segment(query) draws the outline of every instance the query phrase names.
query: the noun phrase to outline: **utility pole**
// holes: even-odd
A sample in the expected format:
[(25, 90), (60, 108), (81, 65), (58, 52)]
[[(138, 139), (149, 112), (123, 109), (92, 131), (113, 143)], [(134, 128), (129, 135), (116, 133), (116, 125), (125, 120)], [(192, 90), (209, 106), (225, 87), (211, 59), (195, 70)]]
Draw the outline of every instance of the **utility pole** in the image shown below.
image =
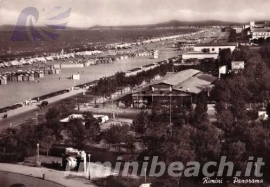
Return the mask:
[(169, 123), (170, 131), (170, 135), (172, 138), (172, 123), (171, 116), (172, 118), (171, 113), (171, 103), (172, 91), (172, 87), (170, 87), (170, 107), (169, 105), (170, 111), (170, 125)]

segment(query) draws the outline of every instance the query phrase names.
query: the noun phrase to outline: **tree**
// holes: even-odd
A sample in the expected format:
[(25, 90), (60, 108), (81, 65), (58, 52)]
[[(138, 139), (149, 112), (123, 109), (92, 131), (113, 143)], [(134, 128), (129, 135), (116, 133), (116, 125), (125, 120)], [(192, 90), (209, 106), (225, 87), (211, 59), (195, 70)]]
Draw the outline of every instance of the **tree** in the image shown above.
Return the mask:
[(205, 163), (210, 160), (213, 161), (217, 160), (220, 158), (221, 148), (221, 143), (220, 134), (217, 128), (211, 124), (209, 123), (206, 123), (202, 124), (200, 129), (196, 130), (193, 134), (193, 140), (195, 141), (196, 149), (196, 153), (198, 161), (202, 163)]
[(236, 142), (235, 142), (229, 146), (229, 150), (227, 156), (228, 154), (229, 159), (233, 161), (239, 169), (243, 170), (245, 166), (245, 162), (246, 156), (245, 157), (246, 151), (246, 144), (240, 141)]
[(110, 128), (104, 131), (103, 136), (106, 141), (110, 144), (118, 144), (118, 145), (122, 142), (126, 142), (127, 138), (130, 128), (128, 125), (121, 125), (123, 126), (116, 124), (112, 124)]
[(198, 98), (196, 105), (196, 107), (194, 113), (194, 123), (198, 125), (199, 124), (203, 122), (208, 120), (208, 116), (207, 111), (208, 110), (207, 105), (207, 99), (205, 94), (203, 93), (201, 93)]
[(47, 156), (49, 155), (49, 151), (53, 144), (55, 143), (56, 139), (56, 138), (52, 129), (47, 128), (46, 125), (42, 124), (43, 125), (39, 125), (36, 130), (37, 131), (37, 135), (40, 146), (40, 147), (45, 149), (46, 150), (46, 154)]
[(230, 30), (229, 39), (228, 38), (229, 42), (236, 42), (237, 41), (236, 34), (236, 30), (234, 29), (232, 29)]
[(134, 128), (136, 133), (143, 134), (144, 134), (144, 133), (147, 129), (150, 124), (150, 121), (148, 119), (148, 112), (144, 111), (141, 111), (136, 117), (133, 121), (133, 124), (132, 124)]
[(67, 129), (69, 138), (71, 138), (72, 143), (79, 148), (84, 148), (84, 147), (87, 143), (89, 139), (89, 137), (86, 130), (84, 125), (81, 123), (83, 122), (82, 119), (76, 118), (70, 120), (67, 126)]
[(230, 110), (222, 110), (217, 113), (217, 121), (219, 125), (220, 123), (220, 127), (227, 133), (230, 133), (232, 131), (234, 120), (234, 118)]
[(52, 129), (57, 140), (60, 140), (62, 138), (61, 133), (63, 129), (63, 125), (60, 122), (61, 117), (61, 113), (60, 110), (55, 107), (54, 108), (50, 108), (46, 114), (46, 116), (45, 114), (46, 121), (45, 125), (46, 123), (47, 128)]
[(222, 65), (226, 65), (230, 66), (232, 60), (232, 56), (231, 49), (227, 48), (229, 49), (224, 49), (220, 50), (219, 54), (220, 60), (220, 64)]
[(84, 118), (85, 126), (87, 133), (87, 134), (89, 137), (91, 141), (95, 141), (97, 138), (100, 132), (100, 124), (101, 120), (96, 119), (91, 112), (86, 112), (83, 114)]

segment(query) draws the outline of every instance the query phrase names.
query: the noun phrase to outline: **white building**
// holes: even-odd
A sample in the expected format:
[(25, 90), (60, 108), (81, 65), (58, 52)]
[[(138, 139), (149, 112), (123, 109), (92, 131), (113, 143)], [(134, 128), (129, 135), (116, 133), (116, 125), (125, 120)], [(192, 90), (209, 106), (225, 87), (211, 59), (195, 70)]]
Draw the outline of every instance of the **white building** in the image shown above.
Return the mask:
[(231, 63), (231, 67), (232, 71), (239, 71), (244, 70), (245, 66), (245, 65), (244, 61), (232, 61)]
[(262, 38), (266, 39), (266, 38), (270, 37), (270, 27), (258, 28), (254, 28), (256, 27), (252, 28), (251, 29), (251, 36), (252, 36), (251, 40), (256, 39)]
[(219, 68), (219, 77), (220, 79), (222, 74), (224, 74), (222, 75), (227, 74), (228, 70), (227, 66), (225, 65), (220, 67)]
[(153, 54), (153, 58), (156, 59), (160, 58), (159, 57), (159, 51), (157, 50), (155, 50)]
[(224, 49), (228, 49), (228, 48), (232, 50), (230, 51), (234, 51), (238, 46), (238, 43), (208, 43), (204, 44), (202, 43), (200, 44), (196, 44), (194, 47), (194, 51), (198, 52), (209, 53), (219, 53), (220, 51), (220, 50)]
[[(59, 121), (62, 123), (67, 123), (72, 119), (82, 119), (82, 120), (84, 119), (83, 114), (71, 114), (71, 115), (66, 118), (65, 118)], [(106, 115), (98, 115), (94, 114), (93, 117), (97, 119), (99, 119), (102, 121), (99, 123), (104, 123), (108, 121), (109, 121), (109, 117)]]
[(259, 120), (263, 120), (264, 121), (268, 119), (268, 115), (266, 111), (265, 110), (262, 110), (258, 111), (258, 118)]
[(80, 74), (73, 74), (71, 77), (71, 79), (76, 80), (80, 80)]
[(235, 32), (237, 33), (241, 33), (243, 30), (244, 29), (240, 26), (236, 26), (232, 28), (237, 31)]
[(182, 59), (185, 60), (196, 59), (200, 60), (205, 59), (218, 59), (218, 53), (210, 53), (194, 52), (188, 52), (190, 53), (186, 53), (182, 54)]

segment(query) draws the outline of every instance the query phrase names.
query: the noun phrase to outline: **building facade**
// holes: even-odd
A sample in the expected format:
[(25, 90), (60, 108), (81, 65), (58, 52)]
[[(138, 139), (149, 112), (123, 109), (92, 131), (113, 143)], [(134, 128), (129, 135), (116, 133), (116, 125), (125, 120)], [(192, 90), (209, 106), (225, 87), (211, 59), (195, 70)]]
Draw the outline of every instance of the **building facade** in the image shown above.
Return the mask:
[(163, 105), (168, 106), (169, 102), (176, 102), (180, 103), (184, 105), (189, 104), (197, 101), (197, 97), (200, 93), (209, 91), (212, 84), (217, 78), (207, 74), (205, 74), (200, 71), (192, 69), (188, 69), (180, 72), (167, 74), (165, 77), (157, 81), (152, 84), (132, 93), (132, 98), (133, 106), (139, 108), (143, 106), (147, 106), (153, 103), (157, 102)]
[(232, 51), (233, 51), (238, 47), (238, 43), (209, 43), (207, 44), (198, 44), (194, 46), (194, 50), (195, 52), (212, 53), (217, 53), (217, 54), (223, 49), (228, 49), (228, 48)]
[(182, 54), (182, 59), (185, 60), (196, 59), (200, 60), (205, 59), (218, 59), (218, 53), (210, 53), (194, 52), (189, 52), (191, 53), (186, 53)]

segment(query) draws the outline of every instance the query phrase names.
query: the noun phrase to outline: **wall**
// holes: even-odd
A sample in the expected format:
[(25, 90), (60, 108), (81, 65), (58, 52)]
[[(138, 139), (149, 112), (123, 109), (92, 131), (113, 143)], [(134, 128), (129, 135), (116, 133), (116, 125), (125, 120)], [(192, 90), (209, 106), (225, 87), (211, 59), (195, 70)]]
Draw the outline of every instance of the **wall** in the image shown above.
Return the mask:
[(218, 52), (222, 49), (225, 49), (230, 48), (232, 52), (233, 51), (235, 51), (233, 50), (237, 47), (235, 46), (194, 46), (194, 51), (198, 52), (202, 52), (204, 48), (205, 49), (209, 49), (209, 53), (220, 53)]
[(209, 58), (218, 59), (218, 53), (214, 54), (216, 53), (185, 53), (187, 54), (183, 54), (182, 57), (183, 60), (194, 59), (202, 59)]

